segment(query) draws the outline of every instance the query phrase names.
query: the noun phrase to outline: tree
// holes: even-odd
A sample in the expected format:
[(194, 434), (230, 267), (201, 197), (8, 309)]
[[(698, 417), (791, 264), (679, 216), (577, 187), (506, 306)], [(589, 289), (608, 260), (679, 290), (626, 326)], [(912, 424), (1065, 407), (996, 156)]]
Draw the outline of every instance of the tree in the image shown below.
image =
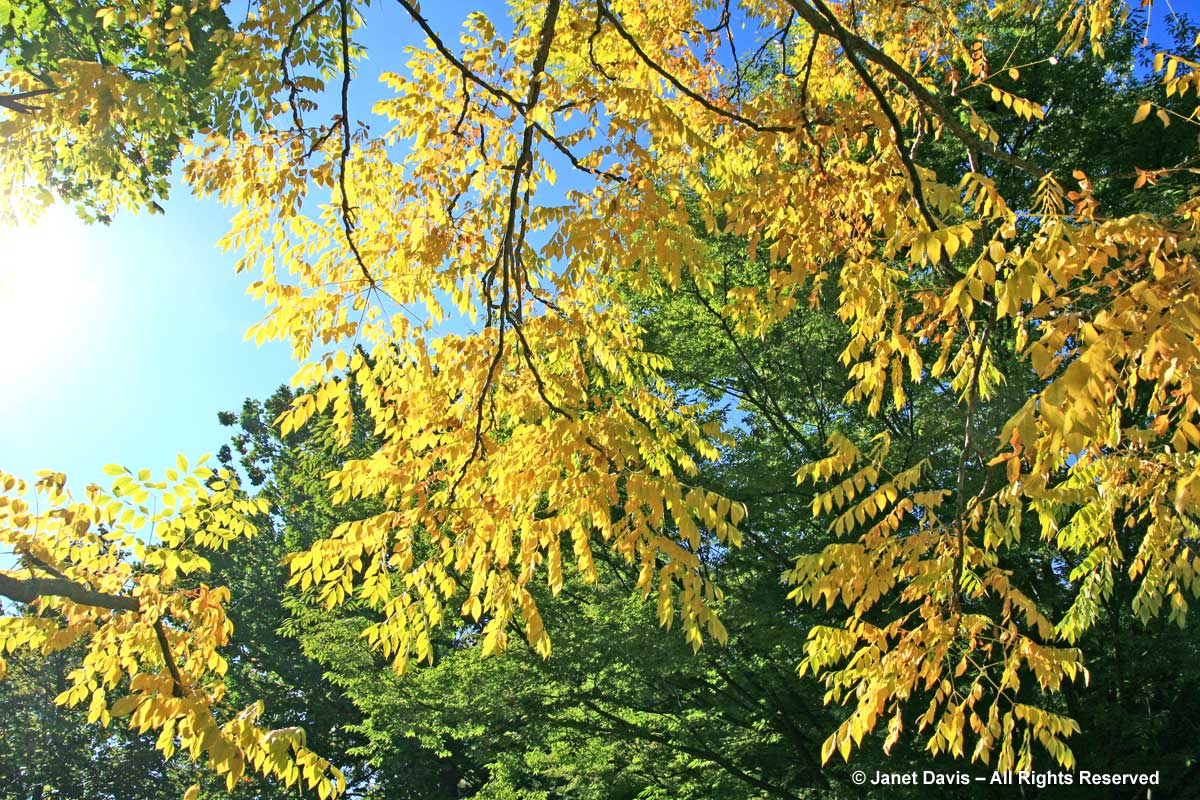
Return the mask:
[[(750, 566), (735, 573), (732, 553), (721, 563), (737, 623), (729, 649), (707, 650), (697, 659), (679, 637), (663, 637), (655, 630), (654, 615), (634, 589), (635, 575), (622, 562), (601, 556), (599, 586), (591, 589), (570, 578), (558, 597), (537, 586), (533, 590), (548, 620), (581, 620), (556, 646), (554, 658), (545, 663), (521, 638), (504, 659), (482, 658), (476, 644), (482, 625), (470, 622), (437, 630), (432, 643), (439, 656), (432, 666), (390, 677), (379, 655), (361, 648), (361, 632), (377, 619), (369, 610), (350, 606), (334, 615), (303, 603), (294, 587), (289, 594), (290, 622), (305, 656), (317, 662), (358, 707), (359, 715), (343, 714), (344, 724), (362, 732), (367, 744), (356, 751), (370, 763), (369, 797), (629, 797), (638, 796), (707, 797), (717, 790), (724, 797), (788, 796), (798, 776), (816, 777), (817, 730), (802, 731), (785, 706), (808, 706), (793, 699), (800, 685), (790, 666), (768, 660), (749, 640), (799, 648), (804, 633), (776, 620), (786, 600), (777, 590), (747, 589), (756, 583), (777, 587), (777, 574)], [(245, 472), (262, 480), (263, 492), (282, 513), (284, 537), (312, 538), (303, 533), (326, 530), (362, 510), (332, 506), (323, 477), (360, 451), (378, 446), (362, 436), (362, 417), (356, 419), (356, 446), (341, 452), (328, 437), (330, 413), (315, 418), (306, 430), (278, 439), (267, 423), (292, 397), (282, 391), (265, 404), (247, 403), (234, 442)]]
[[(86, 709), (57, 706), (53, 698), (68, 687), (67, 675), (79, 653), (70, 648), (43, 658), (36, 654), (19, 654), (9, 663), (9, 672), (0, 688), (0, 731), (0, 796), (7, 800), (39, 800), (58, 797), (119, 798), (130, 800), (177, 800), (190, 783), (185, 766), (178, 763), (167, 764), (154, 747), (154, 738), (116, 727), (97, 734), (98, 726), (88, 726)], [(139, 780), (131, 781), (129, 776), (139, 776)]]
[[(397, 3), (428, 39), (378, 110), (394, 122), (381, 136), (352, 125), (349, 102), (359, 12), (349, 0), (302, 6), (271, 0), (238, 28), (256, 58), (234, 114), (263, 121), (253, 133), (217, 129), (190, 150), (184, 173), (194, 189), (239, 209), (225, 245), (241, 249), (240, 269), (260, 273), (251, 290), (273, 306), (255, 337), (290, 339), (308, 387), (278, 419), (285, 437), (328, 408), (338, 437), (352, 436), (357, 393), (380, 446), (329, 477), (334, 501), (376, 505), (288, 558), (293, 581), (332, 609), (352, 603), (377, 615), (364, 638), (399, 670), (430, 658), (448, 608), (478, 626), (481, 654), (500, 653), (516, 631), (541, 658), (552, 651), (536, 586), (563, 593), (571, 560), (595, 584), (601, 551), (637, 568), (636, 586), (697, 650), (707, 638), (726, 643), (721, 591), (700, 553), (742, 546), (746, 505), (707, 486), (699, 466), (727, 443), (701, 403), (671, 387), (627, 294), (692, 286), (734, 335), (764, 338), (836, 289), (853, 416), (829, 419), (824, 452), (795, 472), (839, 541), (797, 558), (787, 576), (795, 601), (845, 607), (842, 620), (812, 628), (801, 661), (850, 712), (821, 750), (846, 756), (880, 726), (889, 749), (915, 728), (930, 749), (1010, 768), (1030, 766), (1035, 741), (1062, 765), (1074, 763), (1065, 739), (1078, 727), (1054, 700), (1087, 673), (1081, 646), (1118, 597), (1129, 597), (1135, 618), (1183, 620), (1200, 583), (1196, 522), (1198, 495), (1196, 228), (1199, 201), (1188, 183), (1194, 151), (1164, 162), (1137, 152), (1101, 179), (1089, 153), (1064, 152), (1036, 134), (1057, 109), (1026, 91), (1049, 66), (1103, 58), (1109, 37), (1124, 30), (1126, 5), (1107, 1), (1003, 4), (993, 16), (1016, 31), (1049, 14), (1062, 28), (1052, 48), (1023, 57), (1024, 37), (1000, 51), (980, 37), (969, 3), (924, 7), (797, 0), (739, 5), (513, 2), (510, 34), (477, 11), (452, 47), (408, 0)], [(258, 510), (231, 488), (232, 476), (201, 474), (182, 486), (185, 498), (154, 517), (161, 543), (137, 561), (118, 497), (67, 505), (56, 474), (41, 478), (53, 509), (35, 516), (14, 496), (0, 510), (0, 529), (29, 573), (0, 575), (0, 592), (44, 615), (5, 618), (5, 645), (55, 650), (78, 638), (89, 648), (70, 699), (109, 715), (107, 692), (131, 687), (116, 708), (184, 743), (235, 783), (246, 764), (332, 792), (339, 780), (294, 734), (268, 734), (251, 725), (257, 710), (218, 725), (211, 713), (223, 690), (224, 591), (176, 586), (181, 567), (205, 568), (198, 551), (250, 529), (243, 517)], [(957, 441), (900, 470), (892, 431), (864, 441), (860, 417), (885, 421), (930, 393), (956, 405)], [(1152, 65), (1162, 84), (1121, 113), (1142, 126), (1195, 124), (1196, 60), (1163, 52)], [(340, 104), (326, 126), (307, 126), (315, 84), (294, 77), (300, 68), (342, 73)], [(767, 277), (737, 283), (708, 256), (712, 236), (732, 237)], [(1031, 542), (1042, 542), (1052, 605), (1019, 581)], [(152, 491), (181, 492), (122, 475), (116, 493), (143, 504)], [(483, 328), (439, 337), (433, 323), (453, 313)], [(1109, 188), (1124, 176), (1148, 199), (1126, 206)], [(747, 75), (778, 63), (770, 90), (747, 92)], [(741, 19), (765, 42), (755, 53), (736, 37)], [(553, 189), (557, 171), (572, 173), (568, 189)], [(391, 147), (402, 140), (413, 148), (401, 162)]]
[[(28, 217), (54, 198), (72, 204), (86, 218), (108, 221), (117, 208), (144, 208), (161, 213), (158, 201), (167, 197), (170, 175), (186, 142), (201, 130), (256, 131), (266, 124), (263, 114), (278, 113), (270, 96), (284, 88), (322, 89), (321, 70), (332, 67), (327, 15), (316, 9), (292, 32), (281, 17), (244, 20), (235, 30), (223, 3), (216, 0), (99, 4), (75, 1), (7, 0), (0, 7), (0, 48), (5, 62), (0, 74), (0, 107), (10, 112), (0, 125), (7, 151), (0, 165), (0, 182), (4, 198), (0, 219)], [(292, 56), (317, 74), (290, 70)], [(274, 44), (286, 41), (282, 72)], [(298, 109), (309, 102), (297, 97)]]

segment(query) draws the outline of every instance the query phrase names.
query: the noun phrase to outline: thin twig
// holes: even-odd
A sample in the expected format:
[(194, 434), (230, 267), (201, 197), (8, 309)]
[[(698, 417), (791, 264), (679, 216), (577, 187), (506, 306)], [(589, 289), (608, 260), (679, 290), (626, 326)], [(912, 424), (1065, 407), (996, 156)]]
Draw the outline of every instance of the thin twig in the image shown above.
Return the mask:
[(341, 112), (340, 123), (342, 135), (341, 149), (339, 155), (339, 170), (338, 179), (341, 198), (341, 218), (347, 243), (368, 285), (373, 289), (377, 286), (376, 280), (367, 269), (354, 237), (355, 226), (349, 201), (346, 181), (347, 163), (351, 148), (351, 134), (349, 118), (349, 92), (351, 80), (349, 54), (348, 17), (349, 13), (347, 0), (340, 0), (341, 17), (340, 21), (341, 55), (343, 77), (341, 91)]
[(844, 27), (830, 9), (820, 0), (813, 0), (819, 9), (808, 5), (802, 0), (787, 0), (788, 4), (816, 31), (837, 38), (847, 52), (852, 51), (883, 68), (909, 90), (915, 98), (937, 116), (945, 128), (961, 141), (968, 151), (973, 171), (977, 171), (980, 152), (1010, 164), (1038, 178), (1046, 174), (1045, 170), (1026, 160), (1000, 149), (968, 130), (949, 109), (912, 74), (875, 45)]
[(881, 88), (865, 66), (861, 62), (849, 42), (849, 32), (844, 28), (833, 14), (820, 0), (815, 0), (824, 12), (829, 21), (833, 36), (841, 45), (850, 63), (874, 97), (892, 127), (894, 148), (908, 174), (913, 198), (921, 215), (930, 231), (935, 231), (940, 227), (929, 209), (920, 175), (908, 151), (903, 127), (898, 117)]
[(974, 440), (974, 416), (982, 367), (988, 346), (988, 341), (995, 317), (994, 313), (989, 317), (979, 341), (968, 390), (966, 414), (964, 424), (964, 440), (956, 475), (956, 548), (954, 566), (953, 593), (951, 599), (951, 613), (958, 613), (961, 607), (961, 585), (964, 568), (966, 515), (965, 500), (965, 485), (968, 460), (975, 449)]
[[(548, 60), (561, 0), (550, 0), (540, 33), (539, 44), (531, 69), (529, 89), (525, 103), (516, 105), (524, 110), (526, 121), (521, 148), (516, 162), (511, 167), (512, 179), (510, 184), (504, 234), (499, 244), (496, 259), (484, 278), (484, 291), (488, 298), (487, 303), (489, 322), (493, 305), (490, 296), (490, 288), (498, 269), (501, 280), (501, 297), (499, 307), (497, 348), (489, 366), (476, 407), (475, 432), (471, 452), (460, 468), (458, 475), (451, 487), (450, 496), (454, 496), (470, 465), (478, 456), (483, 446), (482, 428), (485, 405), (505, 351), (505, 335), (513, 300), (513, 271), (524, 236), (524, 225), (520, 225), (518, 234), (517, 215), (522, 182), (528, 180), (532, 171), (534, 126), (528, 119), (528, 113), (536, 106), (541, 94), (542, 76)], [(528, 204), (528, 188), (525, 203)], [(515, 303), (520, 304), (519, 295)]]
[(497, 87), (486, 81), (467, 66), (464, 62), (448, 49), (441, 38), (418, 9), (416, 5), (408, 0), (396, 0), (417, 24), (431, 41), (438, 52), (447, 60), (457, 68), (464, 79), (471, 81), (490, 94), (517, 110), (526, 110), (523, 104), (502, 88)]
[(286, 43), (280, 55), (280, 63), (284, 78), (284, 84), (289, 90), (289, 105), (292, 112), (294, 125), (298, 131), (303, 131), (304, 127), (299, 108), (299, 90), (291, 73), (290, 66), (290, 56), (295, 44), (295, 39), (300, 29), (315, 15), (328, 5), (331, 0), (321, 0), (304, 14), (290, 27)]
[(791, 126), (763, 125), (734, 111), (722, 108), (689, 88), (670, 72), (649, 57), (637, 41), (621, 23), (602, 0), (598, 0), (597, 5), (598, 12), (611, 24), (618, 34), (634, 51), (643, 62), (667, 81), (677, 91), (713, 113), (740, 123), (758, 132), (790, 133), (794, 130)]
[(540, 123), (534, 122), (533, 126), (536, 131), (559, 151), (568, 158), (574, 168), (589, 174), (616, 182), (626, 182), (627, 178), (605, 170), (589, 167), (581, 163), (571, 150), (556, 137), (544, 128)]

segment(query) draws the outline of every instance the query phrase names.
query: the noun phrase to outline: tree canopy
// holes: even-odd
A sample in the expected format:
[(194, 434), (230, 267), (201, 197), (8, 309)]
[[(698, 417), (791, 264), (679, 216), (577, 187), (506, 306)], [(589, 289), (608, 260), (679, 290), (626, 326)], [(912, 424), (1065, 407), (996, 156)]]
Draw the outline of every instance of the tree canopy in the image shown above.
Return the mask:
[[(226, 246), (271, 310), (252, 338), (288, 340), (299, 365), (295, 391), (267, 418), (243, 416), (247, 439), (268, 461), (290, 437), (317, 436), (320, 470), (302, 469), (306, 495), (328, 499), (259, 556), (286, 562), (290, 627), (365, 719), (351, 748), (370, 753), (398, 691), (371, 666), (421, 671), (401, 691), (437, 693), (513, 645), (508, 669), (545, 670), (568, 710), (606, 718), (613, 729), (718, 765), (727, 758), (649, 710), (636, 680), (655, 665), (633, 656), (603, 692), (571, 670), (606, 650), (588, 631), (594, 609), (643, 633), (619, 586), (650, 599), (655, 618), (700, 657), (665, 650), (690, 684), (675, 689), (718, 710), (699, 729), (735, 748), (738, 713), (764, 714), (757, 688), (741, 713), (713, 699), (766, 665), (816, 677), (825, 694), (769, 700), (774, 735), (786, 739), (799, 714), (828, 726), (811, 759), (849, 758), (866, 740), (1019, 770), (1042, 758), (1070, 768), (1089, 675), (1122, 645), (1096, 632), (1185, 621), (1200, 587), (1200, 304), (1195, 287), (1200, 202), (1193, 181), (1200, 85), (1194, 28), (1176, 19), (1169, 46), (1137, 65), (1141, 21), (1117, 0), (914, 5), (881, 0), (711, 3), (521, 1), (468, 15), (460, 32), (436, 30), (415, 2), (396, 1), (426, 42), (384, 79), (392, 95), (375, 106), (383, 131), (354, 121), (350, 99), (369, 14), (353, 0), (264, 0), (246, 13), (217, 1), (171, 5), (118, 0), (98, 9), (66, 3), (0, 4), (8, 92), (0, 165), (9, 213), (28, 214), (55, 193), (94, 217), (154, 202), (179, 152), (188, 186), (235, 209)], [(0, 573), (0, 593), (23, 610), (0, 617), (0, 651), (72, 660), (58, 703), (87, 707), (89, 723), (125, 716), (164, 753), (201, 758), (234, 789), (249, 771), (332, 795), (348, 778), (296, 725), (271, 728), (253, 679), (239, 688), (231, 590), (204, 577), (247, 575), (213, 565), (300, 507), (295, 491), (245, 491), (230, 453), (216, 469), (181, 461), (162, 478), (113, 466), (114, 486), (71, 496), (60, 473), (0, 477), (0, 539), (18, 563)], [(457, 760), (503, 771), (500, 756), (455, 753), (456, 732), (480, 722), (449, 709), (401, 732)], [(742, 626), (767, 607), (778, 619), (762, 639)], [(370, 646), (354, 663), (329, 660), (350, 638)], [(743, 785), (797, 780), (732, 766)], [(252, 484), (268, 479), (254, 458), (241, 465)], [(571, 738), (546, 743), (561, 761)]]

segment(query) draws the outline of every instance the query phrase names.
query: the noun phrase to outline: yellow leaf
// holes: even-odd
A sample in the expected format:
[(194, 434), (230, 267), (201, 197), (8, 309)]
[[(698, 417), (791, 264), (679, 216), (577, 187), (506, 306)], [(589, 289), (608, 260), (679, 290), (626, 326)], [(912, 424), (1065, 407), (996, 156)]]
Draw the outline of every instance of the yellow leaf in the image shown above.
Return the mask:
[(141, 695), (127, 695), (115, 701), (110, 710), (111, 716), (116, 717), (121, 717), (126, 715), (133, 711), (142, 699)]
[(836, 734), (829, 736), (822, 745), (821, 752), (821, 763), (825, 764), (836, 750), (837, 746), (837, 739)]

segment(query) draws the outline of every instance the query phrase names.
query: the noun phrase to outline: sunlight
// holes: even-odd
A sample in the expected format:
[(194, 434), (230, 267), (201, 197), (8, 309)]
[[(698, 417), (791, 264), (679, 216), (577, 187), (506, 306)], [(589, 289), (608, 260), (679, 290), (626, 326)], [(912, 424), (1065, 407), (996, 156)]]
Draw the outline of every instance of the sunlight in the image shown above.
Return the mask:
[(34, 387), (54, 382), (56, 377), (88, 357), (88, 331), (101, 317), (97, 310), (102, 297), (101, 284), (91, 272), (84, 224), (63, 207), (53, 207), (34, 227), (0, 227), (0, 342), (5, 358), (4, 368), (0, 370), (0, 389), (24, 394)]

